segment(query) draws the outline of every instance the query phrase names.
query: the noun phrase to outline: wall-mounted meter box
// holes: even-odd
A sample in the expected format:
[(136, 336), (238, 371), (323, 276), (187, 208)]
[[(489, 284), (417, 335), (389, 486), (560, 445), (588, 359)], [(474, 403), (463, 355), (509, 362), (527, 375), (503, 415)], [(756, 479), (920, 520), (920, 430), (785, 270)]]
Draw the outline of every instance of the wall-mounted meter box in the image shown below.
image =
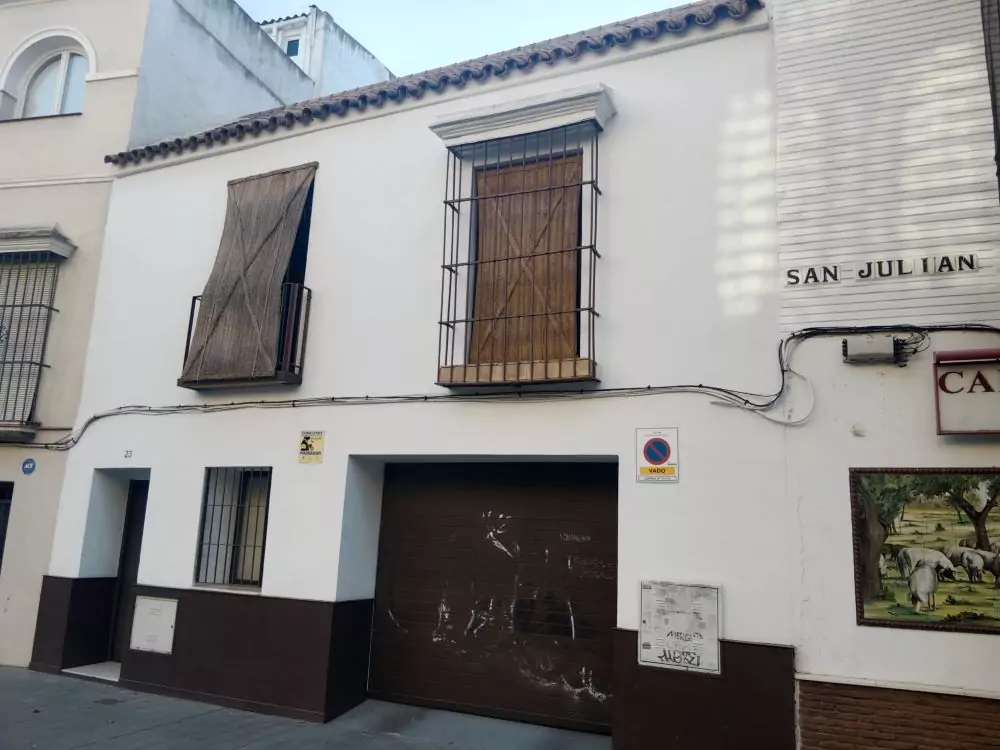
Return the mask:
[(897, 363), (903, 361), (902, 341), (888, 334), (866, 334), (862, 335), (854, 335), (843, 339), (842, 344), (843, 358), (845, 362), (859, 364), (888, 363)]

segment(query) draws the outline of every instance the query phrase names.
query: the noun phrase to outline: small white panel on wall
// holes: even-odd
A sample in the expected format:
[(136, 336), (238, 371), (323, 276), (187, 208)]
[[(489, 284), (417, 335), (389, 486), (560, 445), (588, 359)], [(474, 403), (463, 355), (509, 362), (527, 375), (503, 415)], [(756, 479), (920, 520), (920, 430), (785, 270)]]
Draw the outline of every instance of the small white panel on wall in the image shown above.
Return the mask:
[(135, 602), (134, 613), (130, 644), (132, 650), (148, 651), (167, 654), (172, 653), (173, 638), (178, 600), (138, 596)]
[(716, 586), (685, 584), (656, 581), (641, 581), (640, 597), (641, 601), (638, 662), (642, 665), (685, 671), (713, 674), (721, 674), (720, 641), (720, 589)]

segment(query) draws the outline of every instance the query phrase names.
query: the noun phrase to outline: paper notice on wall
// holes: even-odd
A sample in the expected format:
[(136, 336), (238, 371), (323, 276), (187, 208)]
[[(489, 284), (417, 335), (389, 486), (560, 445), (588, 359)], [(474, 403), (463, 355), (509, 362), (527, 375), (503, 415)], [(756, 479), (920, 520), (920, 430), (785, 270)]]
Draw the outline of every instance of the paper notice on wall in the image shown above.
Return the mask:
[(643, 665), (686, 671), (716, 674), (721, 672), (719, 637), (720, 619), (720, 591), (719, 587), (642, 580), (640, 594), (641, 603), (638, 662)]
[(323, 462), (323, 456), (325, 440), (325, 432), (319, 431), (302, 431), (300, 436), (298, 463), (304, 463), (315, 464)]

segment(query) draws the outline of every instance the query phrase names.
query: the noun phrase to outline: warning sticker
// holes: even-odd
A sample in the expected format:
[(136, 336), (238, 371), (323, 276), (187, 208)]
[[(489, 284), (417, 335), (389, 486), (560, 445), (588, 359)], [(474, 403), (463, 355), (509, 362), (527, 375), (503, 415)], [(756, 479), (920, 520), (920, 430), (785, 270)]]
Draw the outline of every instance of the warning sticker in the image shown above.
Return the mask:
[(322, 463), (325, 439), (325, 432), (321, 431), (302, 431), (300, 437), (298, 463)]
[(678, 428), (641, 428), (636, 431), (636, 481), (641, 482), (679, 482)]

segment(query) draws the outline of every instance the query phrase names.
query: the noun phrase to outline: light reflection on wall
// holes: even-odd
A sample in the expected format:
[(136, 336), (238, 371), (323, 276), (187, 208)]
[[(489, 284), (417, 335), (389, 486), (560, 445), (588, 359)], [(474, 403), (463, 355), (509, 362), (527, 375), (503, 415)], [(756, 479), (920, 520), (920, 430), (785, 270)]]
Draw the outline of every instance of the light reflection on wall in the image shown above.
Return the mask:
[(750, 315), (760, 311), (763, 296), (774, 293), (777, 258), (774, 133), (772, 96), (769, 90), (733, 97), (729, 105), (729, 116), (721, 125), (718, 136), (719, 160), (718, 222), (719, 226), (717, 254), (714, 266), (718, 277), (717, 292), (725, 314), (733, 316)]

